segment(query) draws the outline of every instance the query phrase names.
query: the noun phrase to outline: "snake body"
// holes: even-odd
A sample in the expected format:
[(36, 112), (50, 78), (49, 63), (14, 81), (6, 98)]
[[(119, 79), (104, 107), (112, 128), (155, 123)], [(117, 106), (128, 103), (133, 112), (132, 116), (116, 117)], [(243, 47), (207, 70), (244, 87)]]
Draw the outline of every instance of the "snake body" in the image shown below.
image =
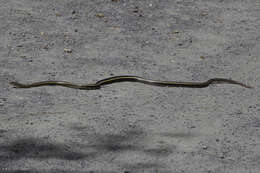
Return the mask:
[(114, 83), (121, 82), (137, 82), (152, 85), (164, 87), (180, 87), (199, 88), (203, 88), (207, 87), (211, 84), (218, 84), (223, 83), (239, 85), (246, 88), (253, 88), (253, 87), (234, 80), (222, 78), (213, 78), (208, 80), (204, 82), (187, 82), (171, 81), (167, 81), (153, 80), (144, 78), (137, 76), (132, 76), (126, 75), (128, 76), (116, 76), (107, 78), (100, 80), (95, 83), (85, 84), (86, 85), (71, 83), (72, 82), (60, 81), (45, 81), (37, 82), (29, 84), (24, 84), (17, 82), (11, 82), (10, 84), (14, 86), (16, 88), (30, 88), (44, 86), (60, 86), (84, 90), (93, 90), (100, 89), (102, 86)]

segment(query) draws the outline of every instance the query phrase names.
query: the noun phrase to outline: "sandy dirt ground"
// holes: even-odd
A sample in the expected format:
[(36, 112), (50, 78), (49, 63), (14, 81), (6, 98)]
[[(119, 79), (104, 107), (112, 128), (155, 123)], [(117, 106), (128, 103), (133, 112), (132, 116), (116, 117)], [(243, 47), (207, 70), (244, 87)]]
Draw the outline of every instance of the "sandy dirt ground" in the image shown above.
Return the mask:
[[(0, 0), (0, 173), (7, 173), (260, 173), (260, 0), (255, 0)], [(186, 81), (204, 81), (214, 77), (232, 78), (254, 86), (253, 90), (234, 85), (212, 85), (206, 88), (167, 88), (127, 82), (108, 85), (98, 90), (85, 91), (55, 86), (50, 86), (27, 89), (14, 89), (8, 82), (17, 81), (27, 83), (45, 80), (62, 80), (79, 83), (90, 83), (116, 75), (136, 75), (152, 79)]]

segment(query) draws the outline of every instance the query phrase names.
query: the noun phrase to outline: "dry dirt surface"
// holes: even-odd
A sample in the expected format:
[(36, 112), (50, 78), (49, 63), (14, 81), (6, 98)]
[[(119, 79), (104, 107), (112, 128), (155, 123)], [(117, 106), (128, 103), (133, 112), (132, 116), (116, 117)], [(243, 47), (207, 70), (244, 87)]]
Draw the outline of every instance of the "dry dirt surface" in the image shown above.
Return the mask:
[[(260, 173), (260, 0), (255, 0), (0, 0), (0, 173), (7, 173)], [(46, 80), (61, 80), (79, 83), (92, 83), (104, 78), (117, 75), (136, 75), (152, 79), (186, 81), (204, 81), (214, 77), (230, 78), (252, 85), (255, 89), (249, 89), (234, 85), (215, 84), (205, 88), (172, 88), (153, 86), (138, 83), (124, 82), (107, 85), (98, 90), (79, 90), (56, 86), (49, 86), (27, 89), (15, 89), (8, 83), (14, 81), (27, 83)]]

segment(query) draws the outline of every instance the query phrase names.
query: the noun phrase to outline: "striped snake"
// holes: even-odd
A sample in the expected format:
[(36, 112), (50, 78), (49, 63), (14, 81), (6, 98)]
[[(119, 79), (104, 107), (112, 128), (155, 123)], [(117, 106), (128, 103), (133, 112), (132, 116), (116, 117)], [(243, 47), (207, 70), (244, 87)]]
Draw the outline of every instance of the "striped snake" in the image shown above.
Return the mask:
[(207, 87), (211, 84), (220, 84), (222, 83), (239, 85), (246, 88), (253, 88), (253, 87), (234, 80), (222, 78), (213, 78), (208, 80), (204, 82), (190, 82), (172, 81), (168, 81), (152, 80), (144, 78), (137, 76), (131, 76), (127, 75), (125, 76), (117, 76), (106, 78), (102, 80), (97, 81), (96, 83), (84, 84), (77, 84), (69, 82), (63, 81), (45, 81), (37, 82), (29, 84), (24, 84), (17, 82), (11, 82), (10, 84), (14, 86), (16, 88), (30, 88), (44, 86), (60, 86), (84, 90), (93, 90), (100, 89), (102, 86), (114, 83), (121, 82), (137, 82), (146, 84), (151, 85), (166, 87), (180, 87), (199, 88), (203, 88)]

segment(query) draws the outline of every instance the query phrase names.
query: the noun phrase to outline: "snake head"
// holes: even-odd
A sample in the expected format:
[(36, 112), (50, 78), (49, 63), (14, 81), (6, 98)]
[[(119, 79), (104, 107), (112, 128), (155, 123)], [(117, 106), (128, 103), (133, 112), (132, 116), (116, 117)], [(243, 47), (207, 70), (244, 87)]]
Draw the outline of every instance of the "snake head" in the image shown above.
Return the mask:
[(14, 88), (23, 88), (24, 87), (23, 84), (21, 84), (17, 82), (14, 81), (9, 83), (11, 86), (12, 84)]

